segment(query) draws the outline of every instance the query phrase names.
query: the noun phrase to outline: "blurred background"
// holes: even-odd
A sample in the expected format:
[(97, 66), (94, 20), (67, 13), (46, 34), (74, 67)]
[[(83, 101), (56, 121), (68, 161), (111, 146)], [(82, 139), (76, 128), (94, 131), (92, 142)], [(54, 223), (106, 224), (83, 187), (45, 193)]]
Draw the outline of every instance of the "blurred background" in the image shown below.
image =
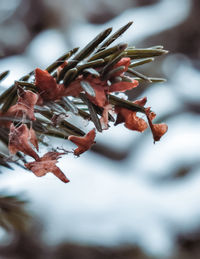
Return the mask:
[[(23, 75), (37, 67), (44, 68), (69, 49), (78, 46), (82, 47), (101, 31), (110, 26), (115, 30), (130, 21), (134, 21), (133, 26), (119, 39), (137, 47), (150, 47), (154, 45), (162, 45), (171, 52), (166, 56), (157, 58), (154, 63), (143, 65), (139, 71), (149, 76), (166, 78), (168, 82), (148, 85), (141, 83), (140, 87), (129, 94), (130, 99), (148, 96), (148, 104), (157, 113), (159, 121), (167, 122), (169, 128), (168, 133), (154, 146), (150, 132), (142, 134), (128, 130), (121, 125), (113, 127), (97, 136), (97, 143), (91, 150), (77, 159), (70, 155), (60, 160), (59, 165), (71, 181), (67, 186), (50, 174), (42, 178), (36, 178), (33, 174), (13, 165), (14, 170), (2, 168), (0, 176), (0, 226), (0, 258), (34, 258), (78, 259), (119, 258), (142, 258), (200, 258), (200, 101), (200, 59), (200, 31), (199, 27), (200, 5), (199, 0), (86, 0), (8, 0), (0, 0), (0, 71), (11, 70), (10, 76), (1, 84), (1, 91)], [(56, 146), (63, 141), (55, 140)], [(7, 225), (12, 225), (11, 229), (6, 229)]]

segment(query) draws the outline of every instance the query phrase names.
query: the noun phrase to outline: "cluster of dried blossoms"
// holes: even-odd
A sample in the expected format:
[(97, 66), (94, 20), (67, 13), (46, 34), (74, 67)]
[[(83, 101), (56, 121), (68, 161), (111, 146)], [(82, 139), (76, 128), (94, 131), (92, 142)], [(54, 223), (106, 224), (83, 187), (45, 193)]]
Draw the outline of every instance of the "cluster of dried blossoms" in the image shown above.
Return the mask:
[[(56, 165), (57, 161), (65, 152), (61, 153), (55, 151), (49, 152), (40, 157), (36, 151), (39, 149), (37, 135), (43, 134), (66, 138), (78, 146), (73, 152), (77, 156), (90, 149), (95, 140), (96, 130), (100, 131), (109, 129), (109, 121), (113, 121), (115, 125), (122, 123), (130, 130), (141, 132), (145, 131), (149, 125), (152, 132), (154, 141), (159, 141), (162, 136), (167, 132), (167, 124), (154, 124), (153, 120), (157, 114), (153, 113), (150, 107), (144, 107), (147, 101), (146, 97), (132, 102), (118, 98), (114, 93), (125, 92), (139, 86), (138, 80), (155, 81), (159, 81), (159, 79), (151, 79), (132, 69), (134, 67), (154, 60), (150, 57), (167, 53), (160, 46), (147, 49), (137, 49), (128, 47), (127, 44), (118, 44), (112, 47), (106, 48), (132, 24), (130, 22), (108, 38), (107, 37), (111, 31), (111, 27), (100, 34), (82, 50), (75, 55), (78, 50), (78, 48), (72, 50), (60, 58), (45, 70), (37, 68), (32, 72), (18, 81), (0, 96), (1, 107), (0, 118), (0, 126), (4, 133), (9, 132), (7, 142), (10, 153), (20, 155), (19, 151), (33, 158), (34, 162), (24, 163), (25, 167), (30, 170), (37, 176), (42, 176), (49, 172), (51, 172), (64, 182), (69, 181), (62, 171)], [(69, 110), (76, 115), (93, 122), (96, 129), (93, 129), (86, 134), (81, 130), (75, 126), (69, 123), (66, 115)], [(146, 115), (146, 122), (143, 118), (138, 117), (138, 113), (142, 113)], [(29, 81), (34, 74), (33, 82)], [(115, 119), (111, 114), (116, 114)], [(131, 78), (127, 75), (135, 75)], [(2, 73), (1, 78), (5, 77)], [(130, 60), (134, 60), (133, 64)]]

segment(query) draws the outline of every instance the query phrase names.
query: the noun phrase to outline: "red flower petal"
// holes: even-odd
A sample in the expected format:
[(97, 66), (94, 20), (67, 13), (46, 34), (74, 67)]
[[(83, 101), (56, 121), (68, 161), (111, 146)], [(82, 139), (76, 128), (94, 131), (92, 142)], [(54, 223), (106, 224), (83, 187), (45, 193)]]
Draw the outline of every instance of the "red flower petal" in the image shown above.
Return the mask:
[(9, 140), (9, 144), (8, 146), (10, 153), (15, 154), (19, 151), (23, 152), (23, 153), (32, 157), (36, 160), (40, 158), (39, 157), (36, 152), (32, 149), (29, 143), (29, 141), (31, 137), (30, 131), (26, 125), (25, 124), (21, 124), (20, 126), (16, 128), (12, 123), (10, 127)]
[(163, 123), (159, 124), (153, 124), (152, 121), (156, 116), (157, 115), (153, 112), (151, 112), (150, 108), (146, 108), (146, 114), (149, 124), (150, 127), (153, 135), (154, 141), (154, 142), (159, 141), (162, 136), (167, 132), (168, 128), (167, 124)]
[(98, 77), (88, 76), (86, 80), (86, 81), (90, 82), (89, 83), (93, 88), (95, 92), (95, 97), (93, 97), (87, 94), (88, 99), (95, 104), (100, 107), (104, 107), (108, 102), (107, 101), (106, 92), (108, 88), (107, 82), (105, 81), (100, 80), (100, 78)]
[(145, 107), (143, 106), (145, 105), (147, 101), (147, 97), (143, 97), (143, 98), (137, 100), (132, 103)]
[[(148, 125), (147, 125), (146, 121), (136, 115), (136, 112), (117, 106), (116, 108), (115, 106), (115, 111), (117, 114), (117, 118), (115, 124), (116, 125), (125, 122), (124, 126), (131, 130), (135, 130), (141, 132), (142, 132), (147, 129)], [(144, 106), (147, 100), (146, 97), (143, 98), (132, 103), (137, 104), (143, 106)]]
[(35, 84), (37, 87), (42, 98), (47, 101), (60, 99), (64, 94), (65, 88), (63, 84), (57, 84), (55, 78), (47, 71), (36, 68), (35, 71)]
[(69, 182), (69, 181), (62, 171), (56, 166), (57, 161), (63, 153), (53, 152), (49, 152), (47, 153), (37, 161), (28, 163), (25, 164), (26, 167), (33, 172), (36, 176), (40, 177), (45, 175), (50, 172), (52, 173), (62, 181), (66, 183)]
[(96, 134), (95, 129), (92, 130), (83, 137), (74, 136), (72, 135), (67, 138), (79, 147), (74, 150), (74, 154), (78, 156), (83, 153), (89, 149), (90, 149), (90, 148), (94, 142), (94, 141)]
[(24, 114), (32, 120), (34, 120), (36, 119), (34, 115), (34, 105), (37, 103), (38, 97), (39, 96), (31, 91), (20, 90), (20, 96), (19, 94), (17, 104), (14, 105), (10, 107), (8, 111), (6, 112), (4, 116), (13, 116), (22, 117), (23, 115)]
[(74, 81), (69, 84), (66, 88), (65, 90), (65, 94), (63, 95), (67, 96), (71, 96), (78, 97), (78, 96), (83, 90), (80, 84), (81, 79), (82, 81), (82, 76), (79, 77)]
[(125, 57), (123, 58), (117, 63), (116, 64), (114, 67), (115, 68), (122, 66), (126, 67), (125, 68), (122, 72), (122, 70), (118, 72), (117, 71), (114, 75), (114, 77), (122, 75), (125, 71), (126, 72), (130, 64), (130, 59), (129, 57)]
[(108, 91), (110, 92), (108, 93), (117, 92), (124, 92), (128, 90), (130, 90), (138, 86), (139, 82), (136, 80), (132, 80), (132, 82), (127, 82), (123, 81), (115, 83), (111, 85), (110, 86)]
[(118, 107), (117, 108), (116, 106), (115, 111), (117, 114), (117, 119), (115, 123), (115, 125), (119, 124), (120, 123), (125, 122), (124, 126), (129, 129), (137, 131), (142, 132), (148, 127), (146, 121), (141, 118), (139, 118), (136, 114), (136, 112), (124, 108)]

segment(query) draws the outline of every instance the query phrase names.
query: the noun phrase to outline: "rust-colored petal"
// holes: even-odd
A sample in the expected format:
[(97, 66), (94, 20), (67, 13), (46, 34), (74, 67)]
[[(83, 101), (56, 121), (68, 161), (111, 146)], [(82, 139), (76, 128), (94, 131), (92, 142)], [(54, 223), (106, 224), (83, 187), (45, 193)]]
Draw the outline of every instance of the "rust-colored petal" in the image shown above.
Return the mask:
[(109, 91), (109, 93), (116, 92), (124, 92), (128, 90), (130, 90), (138, 86), (139, 82), (136, 80), (132, 79), (132, 82), (127, 82), (123, 81), (111, 84), (109, 87), (108, 93)]
[(146, 114), (149, 124), (149, 125), (151, 129), (154, 140), (154, 142), (159, 141), (162, 136), (167, 132), (168, 128), (167, 124), (163, 123), (159, 124), (153, 124), (152, 120), (156, 117), (156, 114), (150, 110), (149, 106), (147, 109), (146, 107)]
[(147, 101), (147, 97), (143, 97), (143, 98), (137, 100), (132, 103), (145, 107), (143, 106), (145, 105)]
[[(128, 109), (117, 106), (115, 107), (115, 111), (117, 114), (117, 118), (115, 124), (116, 125), (124, 122), (125, 123), (124, 126), (131, 130), (135, 130), (141, 132), (142, 132), (147, 129), (148, 126), (145, 120), (137, 116), (135, 112)], [(147, 98), (145, 97), (143, 98), (135, 101), (132, 103), (143, 106), (146, 104)]]
[(148, 126), (145, 120), (137, 116), (136, 117), (136, 112), (133, 112), (128, 115), (130, 116), (127, 116), (125, 123), (125, 127), (126, 127), (131, 130), (135, 130), (141, 132), (145, 131), (146, 130)]
[(64, 94), (65, 96), (69, 96), (78, 97), (80, 93), (81, 92), (83, 91), (82, 86), (81, 88), (80, 81), (82, 80), (82, 76), (79, 76), (79, 77), (68, 85), (65, 90)]
[(74, 150), (74, 154), (78, 156), (86, 151), (91, 148), (91, 147), (94, 142), (94, 141), (96, 134), (95, 129), (93, 129), (83, 137), (74, 136), (72, 135), (68, 137), (69, 140), (78, 146), (79, 147)]
[(35, 84), (39, 91), (41, 98), (47, 101), (53, 100), (57, 100), (61, 98), (64, 94), (65, 88), (63, 84), (57, 84), (55, 79), (48, 71), (39, 69), (40, 68), (36, 68), (35, 71)]
[(18, 127), (15, 127), (14, 124), (11, 124), (10, 128), (9, 139), (9, 143), (8, 147), (11, 154), (16, 154), (16, 152), (20, 151), (27, 155), (31, 156), (32, 157), (36, 160), (40, 159), (39, 158), (39, 156), (37, 154), (32, 148), (29, 143), (30, 137), (30, 132), (27, 126), (28, 125), (22, 124)]
[(95, 97), (93, 97), (88, 94), (87, 95), (88, 99), (95, 104), (100, 107), (103, 107), (108, 104), (106, 93), (108, 89), (108, 86), (106, 81), (102, 81), (99, 77), (88, 76), (86, 80), (93, 88), (95, 93)]
[(167, 124), (163, 123), (159, 124), (153, 124), (152, 132), (153, 132), (154, 141), (159, 141), (162, 136), (167, 132), (168, 128)]
[(49, 152), (47, 153), (37, 161), (28, 163), (25, 164), (26, 167), (33, 172), (36, 176), (40, 177), (45, 175), (50, 172), (52, 173), (62, 181), (66, 183), (70, 181), (69, 180), (64, 174), (56, 165), (57, 161), (63, 153), (53, 152)]
[(34, 113), (34, 105), (37, 103), (38, 99), (38, 95), (28, 90), (22, 90), (21, 88), (20, 92), (20, 96), (19, 94), (17, 104), (14, 105), (10, 107), (8, 111), (4, 114), (12, 117), (16, 116), (17, 117), (21, 117), (24, 115), (26, 115), (30, 120), (34, 120), (36, 119)]
[(123, 58), (118, 62), (115, 64), (114, 68), (121, 67), (119, 66), (123, 66), (125, 67), (124, 70), (119, 71), (114, 74), (114, 77), (122, 75), (125, 71), (126, 72), (130, 64), (130, 59), (129, 57), (125, 57)]
[(116, 106), (115, 111), (117, 114), (117, 118), (115, 124), (116, 125), (120, 123), (125, 123), (124, 126), (129, 129), (137, 131), (142, 132), (148, 127), (146, 121), (136, 115), (136, 112), (124, 108), (118, 107), (117, 108)]
[(93, 88), (95, 92), (95, 97), (93, 97), (87, 94), (88, 99), (95, 104), (100, 107), (104, 107), (107, 103), (107, 99), (104, 88), (101, 87), (103, 86), (97, 85), (92, 85)]

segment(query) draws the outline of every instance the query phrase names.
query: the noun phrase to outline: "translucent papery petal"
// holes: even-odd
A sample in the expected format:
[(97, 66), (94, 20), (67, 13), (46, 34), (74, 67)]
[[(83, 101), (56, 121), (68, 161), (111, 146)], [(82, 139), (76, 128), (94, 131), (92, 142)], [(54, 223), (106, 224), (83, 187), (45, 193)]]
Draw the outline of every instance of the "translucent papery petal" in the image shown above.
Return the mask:
[(36, 160), (40, 159), (39, 158), (39, 157), (35, 151), (32, 148), (29, 143), (30, 137), (30, 132), (28, 128), (25, 124), (21, 124), (19, 127), (15, 127), (12, 123), (10, 127), (9, 139), (9, 143), (8, 147), (11, 154), (16, 154), (16, 152), (20, 151), (27, 155), (31, 156), (32, 157)]

